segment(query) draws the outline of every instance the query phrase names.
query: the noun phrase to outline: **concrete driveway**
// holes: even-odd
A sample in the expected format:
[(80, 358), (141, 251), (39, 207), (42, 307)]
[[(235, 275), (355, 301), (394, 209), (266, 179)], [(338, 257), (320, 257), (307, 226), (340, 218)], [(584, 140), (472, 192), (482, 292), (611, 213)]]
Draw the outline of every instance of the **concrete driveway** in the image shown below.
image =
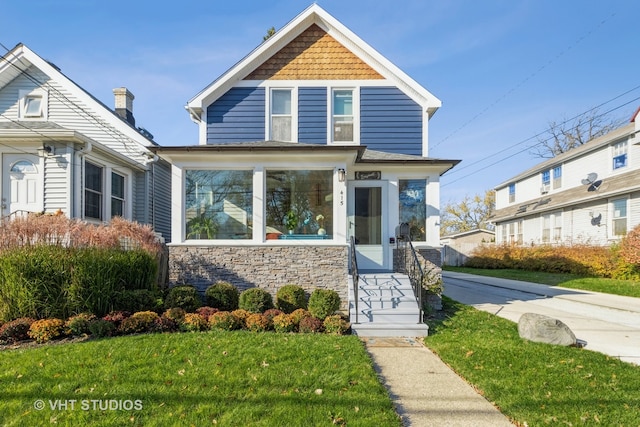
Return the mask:
[(627, 362), (640, 365), (640, 298), (626, 297), (511, 280), (487, 277), (447, 271), (443, 271), (444, 295), (462, 303), (516, 322), (522, 314), (529, 312), (549, 316), (560, 320), (569, 326), (579, 340), (587, 341), (585, 349), (596, 351), (615, 357)]

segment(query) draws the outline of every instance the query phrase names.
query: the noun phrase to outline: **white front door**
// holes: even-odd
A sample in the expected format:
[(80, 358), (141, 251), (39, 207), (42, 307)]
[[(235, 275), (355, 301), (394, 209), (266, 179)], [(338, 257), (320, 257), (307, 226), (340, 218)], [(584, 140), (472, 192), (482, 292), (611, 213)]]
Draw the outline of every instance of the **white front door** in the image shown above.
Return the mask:
[(37, 155), (25, 154), (3, 154), (2, 175), (2, 196), (0, 206), (2, 209), (2, 216), (13, 214), (19, 216), (23, 215), (29, 212), (42, 212), (43, 208), (42, 182), (43, 178), (42, 170), (42, 166)]
[(386, 223), (387, 219), (387, 186), (386, 181), (371, 181), (367, 182), (351, 181), (349, 185), (349, 232), (355, 239), (358, 269), (362, 271), (389, 271), (388, 246), (385, 242), (388, 240)]

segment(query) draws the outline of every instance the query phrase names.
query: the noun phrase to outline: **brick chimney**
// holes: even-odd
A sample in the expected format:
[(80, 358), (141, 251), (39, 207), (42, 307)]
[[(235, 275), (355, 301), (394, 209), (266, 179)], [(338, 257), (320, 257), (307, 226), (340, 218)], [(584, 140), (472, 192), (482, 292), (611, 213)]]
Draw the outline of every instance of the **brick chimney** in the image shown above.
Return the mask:
[(125, 120), (130, 124), (135, 127), (135, 119), (133, 115), (133, 104), (134, 96), (128, 89), (124, 87), (112, 89), (115, 96), (115, 111), (119, 116)]

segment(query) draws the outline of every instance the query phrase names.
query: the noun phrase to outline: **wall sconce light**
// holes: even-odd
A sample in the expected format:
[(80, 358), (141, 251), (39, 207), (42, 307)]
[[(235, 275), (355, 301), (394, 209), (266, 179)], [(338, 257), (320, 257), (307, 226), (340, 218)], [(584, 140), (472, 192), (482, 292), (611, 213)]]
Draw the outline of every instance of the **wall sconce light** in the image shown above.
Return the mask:
[(53, 155), (54, 153), (54, 147), (49, 145), (43, 144), (42, 148), (38, 149), (39, 154), (41, 157)]
[(338, 171), (338, 178), (339, 182), (344, 182), (346, 178), (346, 173), (345, 169), (341, 168), (339, 168)]

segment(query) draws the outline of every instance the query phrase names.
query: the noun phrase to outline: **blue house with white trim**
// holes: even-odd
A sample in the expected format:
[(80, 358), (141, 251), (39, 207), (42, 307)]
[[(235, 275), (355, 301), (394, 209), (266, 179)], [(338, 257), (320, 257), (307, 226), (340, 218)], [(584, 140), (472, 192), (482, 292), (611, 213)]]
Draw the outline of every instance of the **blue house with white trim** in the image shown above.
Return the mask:
[(348, 277), (349, 240), (354, 237), (360, 270), (384, 272), (393, 271), (396, 228), (401, 223), (409, 223), (413, 242), (421, 251), (439, 259), (439, 178), (460, 161), (428, 157), (429, 121), (442, 102), (317, 5), (313, 4), (191, 99), (186, 107), (193, 121), (199, 125), (199, 145), (149, 148), (172, 165), (172, 242), (170, 246), (170, 280), (175, 283), (209, 284), (222, 279), (243, 287), (259, 286), (273, 291), (285, 284), (293, 283), (310, 288), (324, 287), (334, 289), (346, 300)]

